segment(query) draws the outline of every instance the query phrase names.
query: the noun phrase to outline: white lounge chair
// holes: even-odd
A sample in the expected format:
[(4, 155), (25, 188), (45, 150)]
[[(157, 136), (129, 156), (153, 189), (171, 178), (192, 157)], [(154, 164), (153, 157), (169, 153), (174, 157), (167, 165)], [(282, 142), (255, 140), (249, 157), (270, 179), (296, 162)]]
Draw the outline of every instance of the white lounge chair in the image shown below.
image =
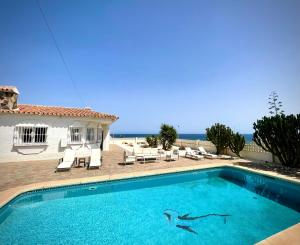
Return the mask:
[(124, 165), (128, 164), (133, 163), (136, 161), (136, 156), (132, 155), (128, 155), (128, 154), (125, 150), (124, 152), (123, 163)]
[(91, 153), (90, 162), (88, 167), (89, 169), (94, 168), (99, 168), (101, 165), (101, 149), (99, 148), (93, 148), (95, 149), (91, 149)]
[(179, 159), (179, 153), (177, 154), (176, 155), (174, 151), (167, 151), (166, 154), (166, 161), (175, 161)]
[(234, 157), (227, 155), (219, 155), (219, 158), (223, 160), (230, 160), (234, 159)]
[(66, 149), (64, 153), (64, 157), (60, 160), (62, 160), (59, 164), (56, 169), (58, 171), (69, 170), (72, 166), (74, 162), (75, 158), (75, 154), (74, 150), (70, 149)]
[(190, 158), (196, 160), (202, 160), (205, 158), (201, 155), (197, 155), (190, 147), (187, 147), (185, 148), (186, 152), (185, 157), (188, 158)]
[(206, 152), (206, 150), (202, 147), (198, 147), (197, 149), (197, 153), (199, 153), (205, 157), (211, 159), (215, 159), (219, 158), (218, 155)]

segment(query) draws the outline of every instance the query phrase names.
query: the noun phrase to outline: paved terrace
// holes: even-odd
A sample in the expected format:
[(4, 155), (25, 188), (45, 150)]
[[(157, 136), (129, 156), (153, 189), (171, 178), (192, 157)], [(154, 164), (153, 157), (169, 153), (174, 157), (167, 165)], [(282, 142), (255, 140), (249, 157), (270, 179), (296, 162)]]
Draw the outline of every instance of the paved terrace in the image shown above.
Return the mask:
[(69, 171), (61, 172), (54, 172), (58, 163), (58, 160), (39, 161), (29, 162), (21, 162), (1, 163), (0, 174), (0, 192), (14, 187), (41, 182), (72, 179), (117, 174), (137, 172), (160, 169), (193, 166), (205, 164), (220, 163), (228, 162), (233, 164), (234, 160), (213, 160), (207, 159), (198, 161), (182, 157), (178, 160), (169, 162), (162, 160), (158, 162), (142, 163), (137, 163), (124, 166), (122, 163), (123, 159), (123, 149), (115, 145), (110, 145), (110, 152), (103, 152), (103, 161), (100, 169), (94, 169), (88, 170), (84, 167), (78, 168), (73, 168)]
[(11, 188), (35, 183), (60, 180), (64, 180), (100, 176), (143, 172), (151, 170), (168, 169), (182, 167), (190, 167), (209, 164), (216, 165), (219, 163), (230, 163), (253, 169), (273, 172), (290, 177), (293, 177), (300, 180), (300, 173), (299, 169), (290, 171), (286, 170), (284, 171), (280, 168), (276, 166), (271, 168), (269, 164), (259, 164), (251, 162), (239, 162), (239, 160), (224, 160), (216, 159), (212, 160), (208, 159), (198, 161), (182, 157), (178, 160), (169, 162), (162, 160), (158, 162), (152, 162), (143, 164), (141, 163), (137, 163), (124, 166), (122, 163), (123, 159), (123, 149), (116, 145), (110, 145), (110, 152), (103, 152), (103, 161), (100, 169), (94, 169), (88, 170), (84, 167), (78, 168), (73, 168), (69, 171), (63, 172), (54, 172), (58, 163), (58, 160), (37, 161), (31, 162), (21, 162), (1, 163), (0, 174), (0, 192)]

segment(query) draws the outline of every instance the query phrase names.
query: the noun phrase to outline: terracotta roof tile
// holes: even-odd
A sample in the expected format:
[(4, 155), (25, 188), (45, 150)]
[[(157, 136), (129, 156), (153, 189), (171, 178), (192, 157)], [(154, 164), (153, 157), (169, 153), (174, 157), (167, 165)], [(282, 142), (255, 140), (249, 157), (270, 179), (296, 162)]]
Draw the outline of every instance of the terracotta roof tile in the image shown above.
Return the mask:
[(118, 119), (118, 117), (114, 115), (104, 113), (96, 112), (88, 108), (70, 108), (66, 107), (50, 106), (32, 105), (18, 104), (18, 109), (12, 110), (8, 110), (0, 109), (0, 113), (22, 114), (37, 115), (59, 116), (72, 117), (85, 117), (94, 118), (109, 119), (114, 121)]

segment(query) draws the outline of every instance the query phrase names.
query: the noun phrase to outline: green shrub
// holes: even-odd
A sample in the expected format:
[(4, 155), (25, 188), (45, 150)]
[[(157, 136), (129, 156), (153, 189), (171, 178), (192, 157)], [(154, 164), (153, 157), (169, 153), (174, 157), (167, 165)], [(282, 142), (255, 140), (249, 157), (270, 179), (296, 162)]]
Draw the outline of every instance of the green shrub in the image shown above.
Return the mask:
[(211, 141), (216, 147), (217, 151), (217, 154), (224, 153), (224, 150), (229, 146), (232, 133), (232, 130), (228, 127), (222, 124), (217, 123), (215, 124), (209, 128), (206, 129), (206, 134), (207, 140)]
[(245, 137), (242, 135), (238, 133), (233, 133), (230, 138), (230, 141), (229, 146), (232, 152), (236, 154), (236, 155), (240, 157), (240, 153), (243, 149), (245, 145)]
[(253, 126), (255, 131), (253, 137), (254, 142), (265, 150), (270, 152), (278, 158), (282, 165), (292, 167), (300, 166), (300, 114), (287, 116), (283, 114), (279, 114), (271, 117), (264, 117), (256, 122)]
[(151, 136), (147, 136), (146, 139), (147, 144), (148, 142), (149, 147), (154, 148), (156, 148), (158, 146), (159, 140), (157, 136), (153, 135)]
[(175, 128), (173, 126), (165, 124), (162, 124), (161, 127), (159, 137), (161, 143), (164, 150), (170, 150), (172, 146), (175, 142), (177, 137), (177, 132)]

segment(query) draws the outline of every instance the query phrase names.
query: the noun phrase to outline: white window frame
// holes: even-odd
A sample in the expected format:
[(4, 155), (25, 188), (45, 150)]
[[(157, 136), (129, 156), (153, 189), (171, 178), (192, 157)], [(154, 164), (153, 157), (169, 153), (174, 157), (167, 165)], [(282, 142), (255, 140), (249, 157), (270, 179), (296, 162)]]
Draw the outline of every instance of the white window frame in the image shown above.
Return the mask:
[[(96, 133), (95, 135), (96, 129), (96, 128), (89, 127), (87, 128), (86, 129), (86, 142), (89, 143), (95, 143)], [(89, 137), (92, 136), (92, 138)], [(92, 135), (91, 133), (92, 131)]]
[(14, 146), (31, 146), (44, 145), (48, 145), (48, 127), (47, 125), (33, 124), (21, 124), (15, 126), (14, 131), (13, 142)]
[[(71, 126), (70, 128), (69, 126), (68, 142), (68, 144), (81, 144), (83, 139), (83, 127), (77, 126)], [(73, 130), (78, 130), (78, 133), (73, 134)]]

